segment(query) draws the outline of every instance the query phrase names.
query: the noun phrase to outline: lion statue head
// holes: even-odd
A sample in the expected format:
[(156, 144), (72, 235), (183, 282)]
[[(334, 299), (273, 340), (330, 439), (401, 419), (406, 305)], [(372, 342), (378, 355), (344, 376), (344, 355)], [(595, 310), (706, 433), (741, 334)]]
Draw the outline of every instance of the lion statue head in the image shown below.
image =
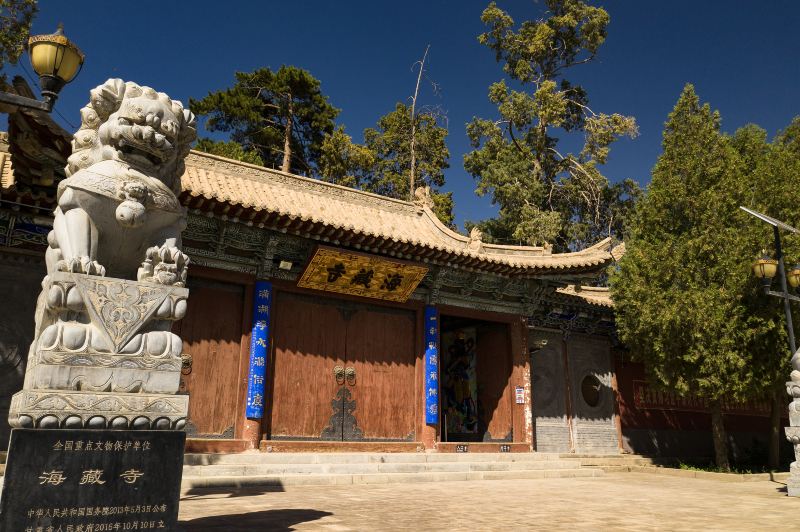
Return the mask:
[(81, 170), (103, 161), (115, 160), (162, 181), (177, 195), (180, 191), (180, 177), (184, 171), (184, 159), (196, 137), (196, 117), (178, 101), (170, 99), (168, 95), (148, 87), (117, 79), (109, 79), (103, 84), (90, 91), (90, 103), (81, 110), (81, 126), (72, 139), (73, 153), (68, 159), (66, 173), (68, 177)]

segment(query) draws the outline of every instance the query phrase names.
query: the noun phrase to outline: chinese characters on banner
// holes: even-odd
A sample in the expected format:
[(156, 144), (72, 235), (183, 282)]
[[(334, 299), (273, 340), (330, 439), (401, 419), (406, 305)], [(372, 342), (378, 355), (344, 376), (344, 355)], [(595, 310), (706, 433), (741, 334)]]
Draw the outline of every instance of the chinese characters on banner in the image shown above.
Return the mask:
[(312, 259), (298, 282), (300, 287), (399, 302), (405, 302), (414, 291), (428, 271), (427, 267), (404, 261), (391, 260), (376, 256), (346, 251), (320, 246), (316, 251)]
[(439, 328), (438, 323), (438, 314), (435, 307), (429, 305), (425, 307), (424, 317), (425, 331), (425, 343), (426, 347), (425, 356), (425, 386), (426, 394), (425, 407), (426, 411), (425, 414), (426, 424), (438, 425), (439, 401), (439, 372), (438, 339)]
[(269, 323), (271, 310), (272, 284), (268, 281), (257, 281), (255, 285), (253, 316), (253, 323), (251, 337), (246, 418), (261, 419), (264, 413), (266, 363), (269, 351)]

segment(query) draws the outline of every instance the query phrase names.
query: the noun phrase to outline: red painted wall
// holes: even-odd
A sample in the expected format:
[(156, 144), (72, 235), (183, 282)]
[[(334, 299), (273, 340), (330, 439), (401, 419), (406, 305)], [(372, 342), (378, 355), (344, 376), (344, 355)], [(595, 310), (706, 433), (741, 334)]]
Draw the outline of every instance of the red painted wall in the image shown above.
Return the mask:
[[(619, 411), (622, 429), (658, 429), (711, 431), (710, 415), (699, 403), (685, 400), (681, 401), (676, 398), (653, 391), (648, 399), (642, 400), (642, 383), (646, 382), (645, 368), (642, 364), (630, 362), (619, 353), (614, 356), (618, 388)], [(765, 405), (728, 405), (724, 417), (726, 429), (733, 432), (769, 432), (769, 406)], [(659, 409), (656, 404), (666, 405)], [(638, 390), (640, 399), (635, 398)]]

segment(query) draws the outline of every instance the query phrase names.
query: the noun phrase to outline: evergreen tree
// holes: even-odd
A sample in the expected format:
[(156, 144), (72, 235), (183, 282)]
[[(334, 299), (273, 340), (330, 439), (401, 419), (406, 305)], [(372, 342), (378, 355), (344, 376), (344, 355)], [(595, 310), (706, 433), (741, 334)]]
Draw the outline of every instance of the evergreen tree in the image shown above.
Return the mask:
[[(32, 21), (38, 9), (37, 0), (0, 0), (0, 71), (7, 63), (16, 64), (23, 52), (28, 38)], [(4, 86), (8, 80), (3, 72), (0, 76), (0, 87)]]
[[(364, 133), (365, 145), (376, 154), (376, 164), (368, 181), (364, 189), (380, 194), (401, 199), (408, 199), (414, 191), (409, 190), (409, 177), (411, 170), (411, 134), (412, 128), (411, 109), (403, 103), (397, 103), (394, 110), (378, 119), (377, 128), (366, 129)], [(445, 183), (444, 169), (449, 168), (449, 151), (446, 144), (447, 129), (439, 124), (436, 116), (431, 113), (421, 112), (415, 115), (416, 140), (415, 145), (415, 179), (418, 186), (430, 186), (435, 205), (434, 210), (441, 221), (447, 225), (452, 225), (453, 212), (452, 192), (442, 193), (438, 191)]]
[[(498, 218), (478, 223), (485, 236), (491, 239), (534, 244), (553, 243), (557, 249), (564, 250), (581, 247), (607, 235), (621, 236), (624, 218), (638, 192), (635, 182), (628, 180), (611, 188), (598, 168), (608, 160), (610, 145), (620, 136), (637, 134), (635, 119), (623, 115), (595, 113), (588, 105), (587, 93), (582, 86), (571, 83), (565, 76), (572, 67), (592, 61), (605, 39), (609, 16), (602, 8), (593, 7), (580, 0), (546, 0), (548, 11), (544, 19), (524, 22), (515, 30), (514, 20), (493, 2), (483, 11), (482, 20), (489, 30), (478, 37), (480, 42), (493, 50), (511, 82), (522, 89), (518, 91), (501, 81), (489, 86), (489, 100), (498, 106), (499, 120), (475, 118), (466, 128), (474, 150), (463, 158), (465, 169), (477, 179), (477, 194), (490, 194), (500, 209)], [(577, 153), (562, 153), (557, 133), (560, 129), (562, 135), (584, 134), (584, 147)]]
[(319, 167), (321, 179), (348, 187), (363, 189), (368, 181), (376, 163), (376, 154), (367, 147), (353, 142), (351, 137), (345, 133), (344, 127), (339, 126), (331, 135), (326, 136), (322, 146)]
[(723, 403), (752, 398), (759, 371), (753, 359), (758, 346), (776, 328), (756, 311), (764, 302), (756, 302), (757, 287), (749, 269), (758, 246), (757, 227), (738, 207), (752, 200), (753, 188), (745, 158), (732, 140), (720, 132), (720, 116), (706, 104), (702, 106), (692, 86), (687, 85), (665, 125), (663, 151), (655, 165), (646, 196), (637, 203), (627, 236), (626, 253), (610, 277), (620, 337), (631, 350), (634, 359), (644, 363), (653, 383), (683, 395), (693, 395), (706, 399), (711, 407), (712, 431), (717, 466), (729, 470), (727, 442), (722, 413)]
[[(796, 119), (769, 144), (765, 130), (750, 124), (738, 130), (731, 140), (744, 162), (745, 180), (749, 185), (742, 204), (760, 212), (766, 213), (797, 227), (800, 223), (800, 214), (796, 206), (796, 176), (800, 174), (800, 154), (797, 134), (800, 120)], [(780, 467), (779, 450), (783, 440), (782, 417), (786, 415), (787, 399), (785, 383), (792, 368), (789, 363), (792, 354), (788, 348), (784, 309), (781, 300), (764, 295), (759, 283), (754, 281), (748, 286), (744, 286), (744, 299), (758, 328), (751, 345), (755, 379), (752, 384), (752, 399), (768, 400), (771, 407), (771, 427), (768, 462), (769, 468), (776, 471)], [(754, 257), (760, 248), (772, 249), (773, 243), (772, 227), (749, 217), (738, 234), (749, 242), (750, 257), (742, 257), (743, 263)], [(783, 234), (782, 243), (787, 269), (791, 269), (795, 261), (800, 260), (800, 241), (792, 234)], [(796, 305), (792, 305), (794, 312), (793, 323), (798, 323)]]
[(266, 166), (279, 168), (283, 171), (311, 176), (315, 171), (324, 138), (334, 130), (334, 120), (339, 111), (331, 105), (321, 91), (320, 82), (307, 71), (293, 66), (282, 66), (275, 72), (267, 68), (262, 68), (250, 73), (236, 72), (236, 81), (232, 88), (211, 93), (199, 100), (190, 99), (190, 107), (195, 114), (207, 117), (205, 126), (209, 131), (229, 132), (231, 140), (241, 145), (244, 152), (256, 152)]
[[(341, 128), (325, 139), (321, 156), (320, 171), (323, 179), (390, 197), (407, 200), (411, 195), (410, 187), (411, 157), (411, 136), (412, 124), (410, 108), (405, 104), (397, 103), (395, 110), (379, 118), (376, 128), (369, 128), (364, 131), (365, 144), (356, 144)], [(416, 183), (420, 186), (429, 186), (434, 204), (433, 210), (444, 224), (452, 227), (453, 215), (452, 192), (443, 193), (439, 190), (445, 183), (444, 170), (449, 167), (449, 151), (446, 144), (447, 129), (439, 124), (435, 114), (422, 112), (415, 115), (415, 167)]]
[(217, 141), (207, 138), (201, 138), (193, 148), (198, 150), (232, 159), (238, 160), (252, 164), (262, 166), (265, 164), (255, 149), (245, 150), (242, 145), (234, 141)]

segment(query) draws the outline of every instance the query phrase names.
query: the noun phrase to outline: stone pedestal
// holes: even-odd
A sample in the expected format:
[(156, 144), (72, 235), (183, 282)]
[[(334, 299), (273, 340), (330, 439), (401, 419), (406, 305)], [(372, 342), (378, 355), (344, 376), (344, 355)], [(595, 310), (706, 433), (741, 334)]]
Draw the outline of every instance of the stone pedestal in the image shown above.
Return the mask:
[(795, 459), (790, 466), (790, 476), (787, 482), (787, 490), (789, 496), (800, 497), (800, 382), (790, 381), (786, 383), (787, 393), (792, 397), (792, 401), (789, 406), (789, 412), (790, 426), (785, 428), (786, 439), (792, 444), (794, 449)]
[(188, 289), (154, 282), (133, 281), (73, 273), (54, 272), (45, 279), (38, 307), (36, 338), (30, 352), (24, 387), (12, 400), (9, 422), (13, 427), (48, 428), (183, 429), (188, 408), (188, 395), (176, 395), (180, 380), (182, 340), (171, 332), (172, 323), (185, 315)]
[(186, 225), (186, 210), (177, 199), (185, 158), (197, 133), (193, 113), (165, 94), (118, 78), (92, 89), (89, 104), (81, 110), (81, 128), (75, 133), (65, 179), (59, 183), (53, 225), (45, 255), (47, 271), (36, 307), (34, 340), (29, 351), (23, 390), (13, 396), (9, 416), (12, 433), (3, 498), (0, 502), (0, 530), (114, 530), (176, 528), (188, 395), (178, 395), (182, 361), (182, 340), (170, 330), (186, 313), (189, 291), (185, 288), (189, 259), (181, 251), (181, 233)]

